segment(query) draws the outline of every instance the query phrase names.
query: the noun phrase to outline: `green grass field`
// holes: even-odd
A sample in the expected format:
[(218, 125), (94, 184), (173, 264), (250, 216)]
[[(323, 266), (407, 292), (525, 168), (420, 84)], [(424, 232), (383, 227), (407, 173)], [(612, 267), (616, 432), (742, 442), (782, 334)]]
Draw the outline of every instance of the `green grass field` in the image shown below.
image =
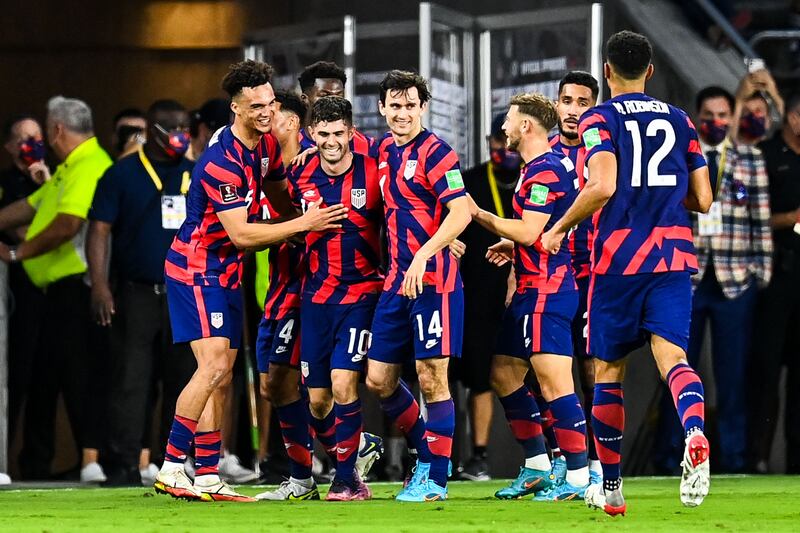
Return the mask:
[[(800, 477), (718, 477), (712, 479), (712, 492), (700, 508), (683, 508), (678, 499), (678, 479), (653, 478), (627, 479), (624, 487), (629, 510), (625, 517), (610, 518), (601, 512), (587, 509), (583, 502), (543, 503), (528, 501), (498, 501), (491, 496), (503, 483), (499, 481), (477, 483), (453, 482), (450, 486), (450, 499), (442, 503), (420, 504), (401, 504), (392, 500), (398, 484), (372, 484), (376, 499), (368, 502), (339, 503), (317, 502), (258, 503), (250, 504), (185, 502), (158, 495), (149, 489), (0, 490), (0, 530), (17, 532), (110, 531), (121, 533), (129, 531), (176, 532), (215, 531), (219, 533), (238, 531), (372, 531), (378, 533), (393, 531), (482, 531), (503, 533), (530, 531), (576, 532), (587, 531), (671, 531), (676, 533), (702, 531), (744, 531), (770, 533), (781, 531), (800, 531)], [(245, 486), (241, 492), (254, 495), (264, 489)]]

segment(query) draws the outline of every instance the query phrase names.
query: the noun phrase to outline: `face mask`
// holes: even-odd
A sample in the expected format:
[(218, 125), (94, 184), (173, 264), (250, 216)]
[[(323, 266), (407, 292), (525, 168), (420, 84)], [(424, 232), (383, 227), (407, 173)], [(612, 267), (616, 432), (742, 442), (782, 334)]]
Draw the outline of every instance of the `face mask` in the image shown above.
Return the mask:
[(46, 151), (44, 140), (31, 137), (20, 143), (19, 148), (20, 149), (19, 156), (24, 163), (29, 166), (37, 162), (43, 161), (45, 157)]
[(117, 129), (117, 140), (116, 151), (120, 153), (124, 151), (125, 147), (131, 139), (132, 137), (141, 135), (143, 133), (143, 129), (137, 126), (123, 125)]
[(726, 137), (729, 127), (727, 123), (717, 119), (713, 120), (706, 120), (701, 121), (699, 133), (703, 140), (710, 145), (715, 146), (722, 142)]
[(168, 142), (164, 142), (161, 136), (156, 136), (156, 141), (170, 158), (175, 159), (179, 159), (185, 154), (189, 147), (190, 143), (190, 137), (188, 133), (180, 130), (167, 131), (157, 123), (155, 127), (164, 135), (168, 136)]
[(762, 116), (757, 116), (751, 113), (749, 113), (742, 116), (740, 120), (739, 129), (742, 136), (749, 139), (758, 139), (764, 136), (766, 132), (766, 117)]
[(490, 157), (493, 164), (504, 170), (514, 171), (519, 170), (521, 163), (521, 158), (518, 152), (508, 150), (504, 148), (498, 149), (490, 149)]

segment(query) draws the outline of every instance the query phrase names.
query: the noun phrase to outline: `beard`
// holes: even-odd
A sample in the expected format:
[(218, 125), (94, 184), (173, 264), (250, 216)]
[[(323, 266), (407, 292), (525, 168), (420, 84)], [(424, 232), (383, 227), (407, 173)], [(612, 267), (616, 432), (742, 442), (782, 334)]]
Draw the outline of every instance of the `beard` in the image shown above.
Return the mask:
[(569, 131), (565, 130), (562, 120), (558, 120), (558, 126), (559, 134), (563, 137), (570, 140), (574, 140), (578, 139), (578, 134), (577, 130), (573, 131)]
[(507, 141), (506, 145), (509, 150), (514, 151), (518, 151), (518, 147), (520, 143), (520, 139), (518, 138), (507, 137)]

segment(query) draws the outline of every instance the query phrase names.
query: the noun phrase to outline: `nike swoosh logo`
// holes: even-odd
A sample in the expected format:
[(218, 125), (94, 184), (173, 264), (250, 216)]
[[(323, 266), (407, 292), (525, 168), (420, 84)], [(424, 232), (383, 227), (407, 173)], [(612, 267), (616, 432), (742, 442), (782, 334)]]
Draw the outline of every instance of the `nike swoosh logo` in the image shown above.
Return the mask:
[(525, 482), (524, 484), (524, 488), (527, 489), (533, 488), (534, 486), (538, 485), (541, 481), (541, 479), (537, 479), (537, 480), (530, 482)]
[(377, 446), (374, 442), (369, 442), (369, 446), (364, 450), (359, 453), (360, 456), (365, 456), (372, 452)]

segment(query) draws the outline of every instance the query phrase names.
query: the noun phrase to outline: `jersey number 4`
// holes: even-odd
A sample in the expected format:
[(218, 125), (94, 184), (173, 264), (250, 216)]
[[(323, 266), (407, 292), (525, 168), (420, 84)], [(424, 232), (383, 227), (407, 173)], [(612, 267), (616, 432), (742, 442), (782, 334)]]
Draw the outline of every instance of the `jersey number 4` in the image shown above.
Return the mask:
[[(646, 165), (647, 173), (647, 186), (673, 186), (677, 184), (676, 174), (659, 174), (659, 165), (675, 146), (676, 137), (673, 126), (669, 121), (662, 119), (656, 119), (647, 124), (645, 135), (649, 137), (656, 137), (659, 131), (664, 131), (664, 140), (660, 147), (653, 153)], [(624, 122), (626, 130), (630, 133), (633, 146), (631, 181), (631, 187), (640, 187), (642, 180), (642, 139), (639, 122), (632, 120)]]

